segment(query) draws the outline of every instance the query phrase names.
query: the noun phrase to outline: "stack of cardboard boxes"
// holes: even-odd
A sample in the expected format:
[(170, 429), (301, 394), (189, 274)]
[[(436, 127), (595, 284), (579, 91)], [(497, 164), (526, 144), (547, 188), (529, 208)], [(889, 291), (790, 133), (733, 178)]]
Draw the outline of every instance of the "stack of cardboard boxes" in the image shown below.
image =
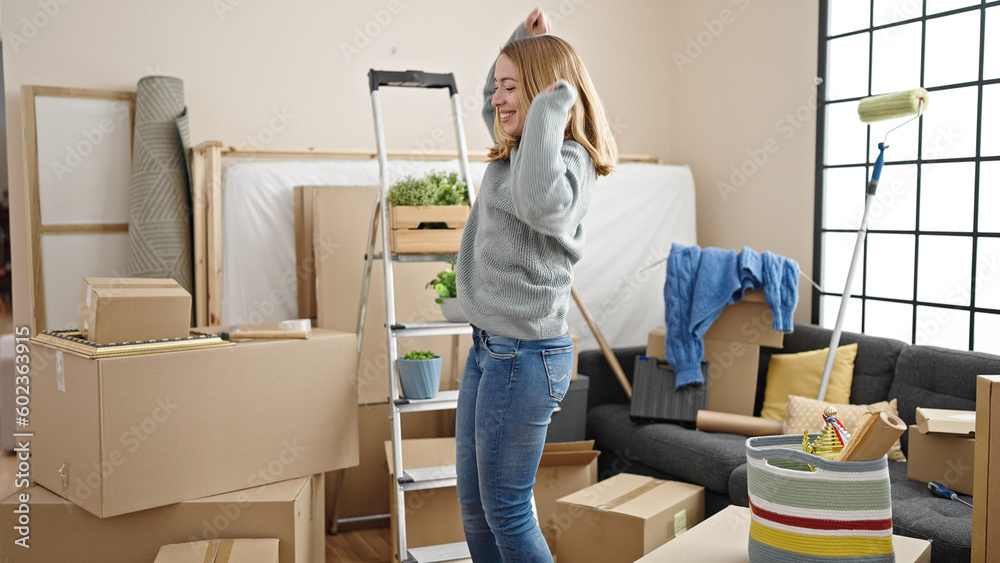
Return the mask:
[[(315, 328), (310, 338), (245, 341), (181, 351), (88, 357), (32, 339), (30, 360), (31, 410), (28, 425), (18, 438), (18, 448), (29, 451), (26, 474), (35, 484), (4, 500), (0, 536), (11, 561), (153, 561), (162, 545), (209, 540), (255, 538), (276, 540), (279, 561), (301, 563), (324, 560), (323, 510), (324, 473), (358, 463), (356, 334)], [(108, 306), (99, 308), (87, 329), (99, 335), (107, 323), (125, 328), (126, 340), (132, 342), (135, 303), (112, 303), (117, 300), (149, 300), (149, 289), (103, 291), (95, 284), (90, 286), (90, 306), (109, 298)], [(190, 335), (190, 302), (188, 298), (183, 332)]]

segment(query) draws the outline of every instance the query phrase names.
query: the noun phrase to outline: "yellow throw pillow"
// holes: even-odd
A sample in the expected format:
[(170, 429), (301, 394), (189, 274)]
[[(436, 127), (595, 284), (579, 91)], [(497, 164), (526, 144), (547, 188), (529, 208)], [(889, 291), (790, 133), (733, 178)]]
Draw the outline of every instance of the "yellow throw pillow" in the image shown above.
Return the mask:
[[(897, 402), (895, 398), (867, 405), (840, 404), (792, 395), (788, 397), (788, 401), (786, 409), (787, 419), (784, 432), (788, 434), (796, 434), (801, 435), (806, 429), (812, 433), (821, 431), (825, 424), (822, 412), (830, 405), (837, 409), (836, 418), (842, 423), (849, 434), (853, 435), (863, 415), (868, 412), (874, 412), (885, 411), (894, 416), (898, 416)], [(898, 438), (887, 454), (889, 460), (900, 461), (907, 461), (901, 450), (901, 444)]]
[[(768, 368), (764, 402), (760, 417), (776, 420), (786, 420), (786, 405), (791, 394), (806, 397), (817, 397), (828, 353), (829, 348), (790, 354), (775, 354), (771, 356)], [(849, 403), (857, 344), (852, 344), (838, 347), (831, 373), (825, 400), (836, 403)]]

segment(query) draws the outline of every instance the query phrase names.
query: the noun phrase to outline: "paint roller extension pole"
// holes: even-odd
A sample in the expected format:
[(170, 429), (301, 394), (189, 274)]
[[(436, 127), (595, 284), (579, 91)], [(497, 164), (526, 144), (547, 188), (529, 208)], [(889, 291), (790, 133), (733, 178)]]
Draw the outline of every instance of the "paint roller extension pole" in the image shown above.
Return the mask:
[(571, 293), (583, 316), (595, 337), (606, 359), (610, 365), (628, 398), (632, 398), (632, 388), (620, 364), (614, 354), (611, 348), (605, 339), (598, 326), (575, 286), (571, 286)]

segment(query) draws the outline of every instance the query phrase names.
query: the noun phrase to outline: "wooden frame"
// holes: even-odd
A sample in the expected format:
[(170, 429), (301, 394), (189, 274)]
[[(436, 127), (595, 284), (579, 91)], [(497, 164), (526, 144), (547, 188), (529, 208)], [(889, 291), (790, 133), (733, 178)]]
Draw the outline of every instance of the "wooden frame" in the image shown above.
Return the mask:
[[(239, 148), (225, 145), (219, 141), (204, 141), (191, 149), (195, 295), (194, 299), (196, 326), (222, 326), (222, 282), (221, 207), (222, 157), (235, 158), (349, 160), (378, 159), (375, 151), (337, 149), (295, 148)], [(449, 160), (458, 158), (457, 152), (445, 151), (414, 151), (389, 151), (386, 158), (394, 160)], [(641, 162), (657, 164), (663, 163), (660, 158), (648, 155), (620, 155), (619, 162)], [(469, 153), (469, 159), (475, 161), (487, 161), (485, 150)]]
[(23, 154), (26, 192), (28, 245), (27, 254), (30, 267), (28, 274), (31, 333), (35, 334), (46, 329), (46, 310), (44, 277), (42, 255), (42, 234), (72, 235), (128, 232), (128, 223), (43, 224), (41, 210), (38, 138), (36, 108), (36, 97), (54, 97), (120, 101), (128, 104), (128, 122), (130, 158), (135, 115), (135, 92), (23, 85), (21, 89), (22, 120), (24, 131)]

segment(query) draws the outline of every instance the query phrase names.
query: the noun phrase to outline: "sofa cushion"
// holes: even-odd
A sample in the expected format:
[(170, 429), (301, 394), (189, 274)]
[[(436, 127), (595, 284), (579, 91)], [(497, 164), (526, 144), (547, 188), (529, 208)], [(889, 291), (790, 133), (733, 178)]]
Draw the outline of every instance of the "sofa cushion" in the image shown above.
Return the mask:
[(634, 423), (629, 416), (629, 405), (606, 404), (596, 407), (588, 413), (587, 436), (594, 439), (601, 450), (618, 452), (625, 459), (633, 459), (644, 465), (688, 482), (700, 485), (711, 491), (727, 493), (729, 489), (729, 476), (733, 469), (745, 462), (745, 436), (723, 433), (701, 432), (670, 423)]
[[(816, 397), (820, 388), (829, 350), (828, 346), (824, 349), (785, 354), (772, 354), (768, 368), (764, 403), (760, 416), (771, 420), (787, 420), (786, 409), (790, 395)], [(849, 402), (855, 359), (857, 352), (857, 343), (837, 347), (828, 383), (826, 398), (833, 402), (842, 403)]]
[[(851, 389), (850, 402), (856, 404), (868, 404), (890, 399), (889, 391), (896, 369), (896, 360), (900, 352), (909, 345), (901, 341), (849, 332), (842, 332), (838, 346), (857, 343), (858, 349), (854, 364), (854, 374)], [(766, 386), (766, 371), (772, 354), (783, 354), (828, 348), (833, 331), (808, 324), (796, 323), (794, 331), (785, 335), (783, 348), (761, 347), (760, 367), (755, 408), (755, 414), (759, 414), (763, 404)]]
[[(915, 408), (920, 407), (965, 410), (975, 410), (976, 379), (979, 374), (1000, 374), (1000, 356), (978, 352), (961, 351), (930, 346), (915, 345), (908, 347), (901, 352), (896, 367), (896, 374), (888, 394), (898, 399), (899, 415), (907, 425), (915, 424)], [(904, 452), (908, 451), (908, 436), (905, 432), (902, 439)]]
[[(926, 484), (906, 477), (906, 463), (889, 463), (894, 534), (932, 540), (932, 550), (931, 559), (936, 563), (959, 562), (968, 562), (971, 557), (972, 529), (972, 508), (954, 500), (940, 498), (932, 495), (927, 489)], [(972, 502), (972, 497), (960, 495), (967, 502)]]

